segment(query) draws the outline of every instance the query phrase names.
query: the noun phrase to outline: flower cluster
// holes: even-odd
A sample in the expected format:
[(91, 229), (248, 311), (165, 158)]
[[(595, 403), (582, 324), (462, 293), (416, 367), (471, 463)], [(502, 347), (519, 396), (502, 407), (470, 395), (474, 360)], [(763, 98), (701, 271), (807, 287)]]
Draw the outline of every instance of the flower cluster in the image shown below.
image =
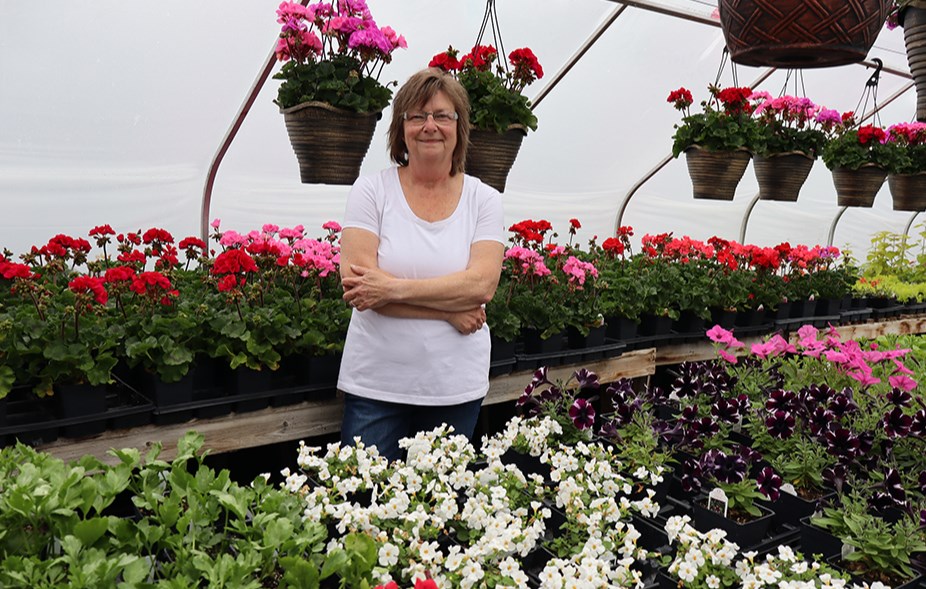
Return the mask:
[(727, 151), (739, 149), (750, 149), (755, 143), (757, 131), (756, 122), (751, 118), (752, 104), (748, 101), (753, 91), (748, 88), (732, 87), (723, 89), (712, 85), (708, 87), (710, 98), (701, 102), (701, 113), (690, 113), (690, 107), (693, 103), (693, 98), (689, 89), (681, 88), (670, 93), (666, 101), (683, 113), (682, 123), (675, 125), (676, 132), (673, 137), (673, 155), (677, 157), (688, 148), (695, 146), (712, 151)]
[(539, 62), (529, 47), (516, 49), (509, 54), (507, 63), (498, 53), (492, 45), (477, 45), (468, 53), (462, 56), (451, 46), (447, 51), (434, 55), (428, 67), (436, 67), (453, 74), (468, 92), (471, 109), (470, 120), (474, 128), (503, 133), (514, 124), (536, 131), (537, 121), (531, 110), (529, 101), (523, 94), (524, 89), (545, 74)]
[(773, 99), (768, 92), (754, 92), (748, 98), (755, 103), (753, 114), (758, 123), (759, 135), (751, 150), (760, 155), (765, 155), (800, 152), (814, 159), (818, 156), (832, 130), (842, 123), (842, 117), (838, 112), (813, 103), (810, 99), (784, 95)]
[(278, 60), (286, 63), (275, 78), (284, 80), (280, 87), (277, 102), (283, 109), (308, 101), (318, 101), (356, 112), (380, 112), (391, 100), (391, 90), (379, 83), (377, 79), (383, 65), (391, 62), (393, 51), (407, 47), (406, 40), (389, 26), (379, 27), (374, 20), (364, 0), (339, 0), (330, 2), (324, 1), (304, 6), (296, 2), (282, 1), (277, 11), (277, 21), (282, 28), (275, 52)]

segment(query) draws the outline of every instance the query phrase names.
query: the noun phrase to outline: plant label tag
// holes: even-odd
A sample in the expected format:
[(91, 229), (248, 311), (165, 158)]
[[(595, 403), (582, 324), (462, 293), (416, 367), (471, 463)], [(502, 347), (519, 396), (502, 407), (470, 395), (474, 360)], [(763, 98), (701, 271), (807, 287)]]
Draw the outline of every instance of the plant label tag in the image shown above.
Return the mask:
[(714, 489), (709, 493), (708, 498), (708, 507), (709, 509), (711, 500), (715, 500), (722, 503), (724, 507), (723, 514), (726, 518), (729, 505), (729, 500), (725, 493), (720, 487)]
[(788, 483), (781, 484), (780, 490), (793, 496), (798, 496), (795, 488), (792, 484)]
[(849, 544), (843, 543), (841, 549), (841, 559), (845, 559), (851, 554), (855, 551), (855, 547)]
[(742, 431), (742, 417), (740, 417), (734, 425), (733, 423), (731, 430), (736, 433), (741, 433)]

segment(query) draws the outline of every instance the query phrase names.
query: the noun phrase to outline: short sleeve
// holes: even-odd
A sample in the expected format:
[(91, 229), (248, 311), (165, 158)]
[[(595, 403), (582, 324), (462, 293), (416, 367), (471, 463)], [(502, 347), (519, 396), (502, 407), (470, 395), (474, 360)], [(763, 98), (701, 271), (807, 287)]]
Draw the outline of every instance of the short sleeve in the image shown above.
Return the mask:
[(355, 181), (348, 195), (344, 221), (341, 225), (345, 228), (358, 228), (367, 230), (379, 236), (381, 232), (381, 208), (378, 204), (380, 200), (377, 196), (377, 184), (373, 177), (364, 176)]
[(480, 183), (477, 192), (479, 200), (479, 206), (477, 216), (476, 228), (473, 239), (473, 243), (480, 241), (494, 241), (504, 244), (506, 243), (506, 234), (504, 220), (504, 211), (500, 193), (491, 187)]

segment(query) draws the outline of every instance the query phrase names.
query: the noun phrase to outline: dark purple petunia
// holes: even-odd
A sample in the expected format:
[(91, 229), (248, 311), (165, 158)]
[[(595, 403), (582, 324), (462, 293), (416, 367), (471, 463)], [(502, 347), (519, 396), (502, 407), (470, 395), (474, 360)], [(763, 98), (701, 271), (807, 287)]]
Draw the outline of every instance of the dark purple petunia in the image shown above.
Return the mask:
[(721, 422), (731, 424), (737, 423), (740, 419), (739, 404), (736, 400), (729, 401), (723, 398), (719, 398), (711, 405), (711, 415)]
[(705, 416), (699, 420), (691, 422), (690, 427), (691, 429), (701, 436), (706, 437), (710, 437), (718, 433), (720, 428), (718, 423), (710, 417)]
[(697, 493), (703, 488), (703, 472), (699, 462), (692, 459), (687, 459), (683, 464), (682, 486), (684, 491), (688, 493)]
[(910, 415), (905, 415), (900, 407), (894, 407), (891, 411), (884, 415), (882, 420), (884, 431), (889, 438), (906, 437), (911, 431), (913, 419)]
[(926, 529), (926, 509), (924, 509), (920, 511), (919, 518), (919, 525), (920, 529)]
[(569, 415), (572, 420), (575, 427), (579, 430), (586, 430), (594, 425), (596, 411), (593, 406), (585, 399), (579, 398), (574, 401), (569, 410)]
[(760, 492), (772, 501), (777, 501), (780, 496), (780, 488), (782, 484), (782, 478), (770, 467), (764, 467), (756, 479)]
[(631, 382), (627, 379), (620, 379), (620, 380), (608, 386), (606, 390), (605, 397), (611, 399), (611, 402), (615, 405), (622, 403), (627, 403), (630, 399), (634, 397), (634, 393)]
[(536, 388), (543, 385), (548, 384), (552, 384), (548, 379), (548, 370), (546, 366), (543, 366), (535, 371), (533, 375), (532, 380), (529, 386), (532, 388)]
[(841, 418), (850, 413), (852, 413), (858, 410), (858, 406), (851, 400), (851, 389), (845, 389), (844, 391), (835, 395), (831, 400), (828, 407), (836, 416), (837, 418)]
[(812, 435), (817, 435), (827, 430), (829, 426), (835, 419), (835, 414), (821, 406), (819, 406), (809, 415), (809, 424)]
[(781, 410), (788, 412), (793, 412), (797, 403), (797, 397), (794, 392), (781, 389), (772, 391), (766, 403), (766, 409), (771, 412)]
[(911, 424), (911, 432), (918, 437), (926, 437), (926, 410), (920, 409), (913, 416)]
[(685, 434), (683, 427), (677, 422), (670, 425), (668, 421), (658, 420), (653, 425), (654, 430), (662, 442), (672, 447), (678, 446), (684, 442)]
[(516, 406), (520, 413), (528, 417), (532, 417), (538, 415), (540, 411), (541, 405), (538, 399), (526, 391), (516, 402)]
[(918, 479), (919, 491), (924, 494), (926, 494), (926, 470), (920, 472)]
[(748, 468), (745, 460), (738, 455), (728, 455), (719, 450), (714, 449), (707, 452), (702, 458), (701, 465), (703, 472), (721, 483), (738, 483), (745, 479)]
[(858, 454), (860, 443), (858, 438), (848, 429), (836, 426), (832, 426), (826, 431), (825, 440), (827, 444), (827, 450), (829, 454), (844, 458), (853, 458)]
[(695, 405), (694, 405), (683, 408), (679, 420), (683, 422), (692, 422), (698, 420), (698, 407)]
[(598, 389), (600, 385), (599, 379), (597, 374), (585, 368), (583, 368), (574, 372), (573, 377), (576, 381), (580, 389)]
[(885, 478), (882, 484), (885, 492), (899, 505), (905, 505), (906, 499), (906, 494), (900, 474), (896, 469), (892, 468), (885, 474)]
[(888, 402), (899, 407), (910, 407), (912, 400), (912, 395), (904, 390), (895, 387), (885, 395)]
[(753, 464), (757, 463), (763, 459), (762, 454), (749, 446), (744, 444), (738, 444), (735, 448), (740, 457), (748, 463), (746, 464)]
[(848, 469), (845, 464), (840, 463), (836, 465), (825, 468), (822, 474), (824, 479), (828, 485), (837, 491), (837, 493), (841, 493), (847, 482), (848, 474)]
[(738, 410), (741, 415), (747, 415), (751, 407), (751, 403), (748, 396), (745, 394), (741, 394), (734, 398), (738, 405)]
[(868, 499), (868, 507), (874, 512), (883, 514), (885, 512), (897, 507), (896, 503), (892, 497), (888, 493), (880, 491), (871, 494)]
[(795, 422), (794, 416), (790, 412), (779, 409), (770, 415), (765, 422), (768, 432), (773, 437), (779, 439), (789, 439), (794, 432)]
[(630, 404), (623, 404), (615, 407), (615, 415), (614, 420), (621, 425), (627, 425), (632, 421), (635, 410), (635, 406)]
[(546, 402), (550, 403), (558, 401), (562, 398), (562, 390), (555, 385), (551, 385), (551, 386), (540, 393), (539, 397), (542, 402)]
[(616, 440), (620, 440), (618, 424), (615, 420), (611, 419), (604, 422), (600, 427), (598, 435), (603, 438)]

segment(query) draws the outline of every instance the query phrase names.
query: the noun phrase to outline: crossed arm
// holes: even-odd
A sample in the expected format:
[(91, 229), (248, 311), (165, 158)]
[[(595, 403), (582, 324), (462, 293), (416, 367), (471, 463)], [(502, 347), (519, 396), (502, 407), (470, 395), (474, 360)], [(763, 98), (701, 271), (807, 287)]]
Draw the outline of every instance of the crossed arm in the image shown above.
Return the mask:
[(373, 233), (362, 229), (346, 228), (341, 236), (341, 274), (345, 300), (360, 311), (371, 309), (389, 317), (433, 319), (449, 321), (460, 333), (468, 334), (478, 330), (485, 321), (485, 312), (482, 305), (491, 299), (498, 284), (504, 250), (503, 244), (490, 241), (478, 241), (471, 246), (470, 262), (465, 270), (439, 277), (424, 279), (405, 279), (397, 278), (379, 269), (377, 257), (379, 238)]

